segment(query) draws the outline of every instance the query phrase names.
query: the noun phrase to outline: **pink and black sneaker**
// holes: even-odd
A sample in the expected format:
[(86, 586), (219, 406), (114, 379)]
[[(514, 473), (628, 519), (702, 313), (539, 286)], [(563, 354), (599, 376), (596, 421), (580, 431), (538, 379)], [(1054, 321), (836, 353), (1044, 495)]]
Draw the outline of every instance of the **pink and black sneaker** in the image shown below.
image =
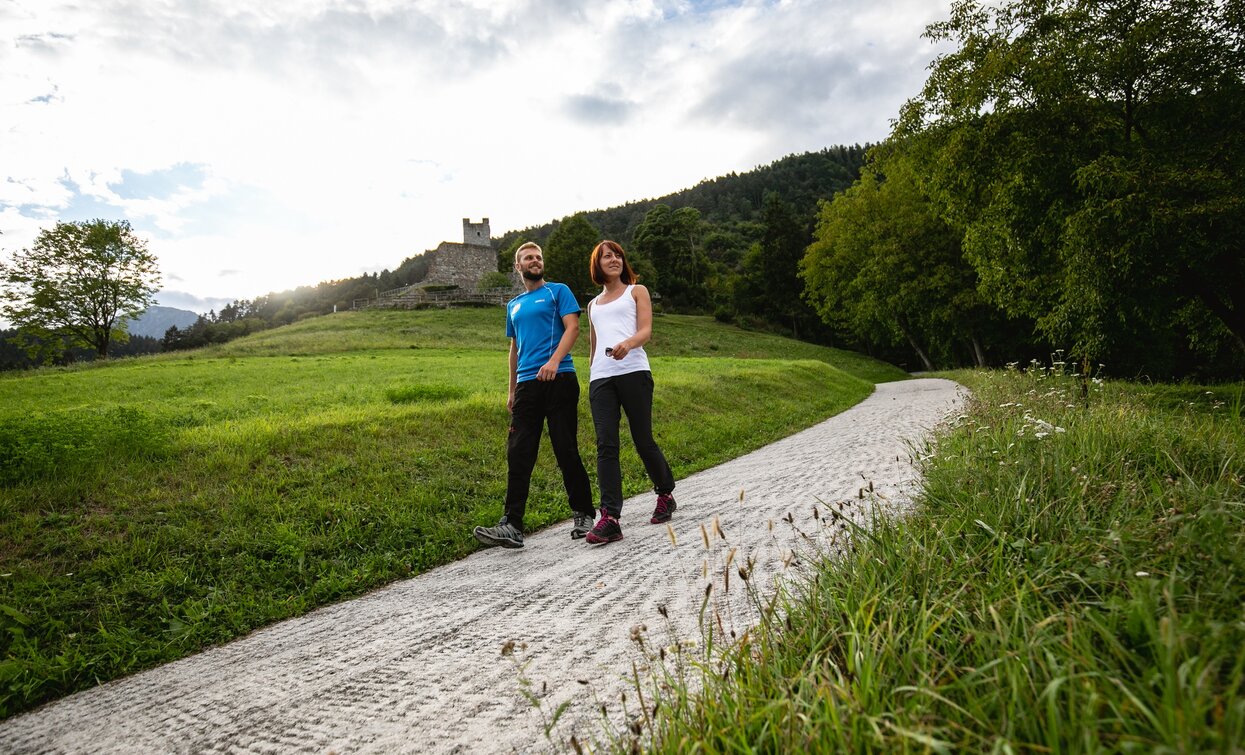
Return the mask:
[(652, 516), (650, 522), (654, 524), (663, 523), (669, 521), (676, 510), (677, 506), (676, 502), (672, 494), (668, 493), (663, 493), (658, 496), (657, 503)]
[(602, 511), (600, 518), (594, 527), (586, 536), (586, 542), (590, 544), (603, 544), (618, 541), (623, 539), (621, 528), (617, 519)]

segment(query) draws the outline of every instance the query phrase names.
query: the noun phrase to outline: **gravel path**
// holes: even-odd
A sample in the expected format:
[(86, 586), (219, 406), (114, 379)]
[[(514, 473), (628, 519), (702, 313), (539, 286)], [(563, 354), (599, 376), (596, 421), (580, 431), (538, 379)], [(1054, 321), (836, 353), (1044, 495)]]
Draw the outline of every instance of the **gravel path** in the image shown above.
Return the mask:
[[(752, 453), (679, 481), (673, 530), (648, 524), (652, 495), (630, 498), (623, 509), (624, 541), (595, 548), (569, 538), (569, 522), (532, 535), (519, 552), (495, 548), (359, 598), (268, 627), (230, 644), (86, 691), (0, 723), (0, 753), (512, 752), (565, 748), (570, 736), (589, 743), (625, 723), (622, 700), (635, 662), (642, 667), (647, 656), (631, 637), (637, 631), (652, 647), (700, 638), (697, 622), (708, 582), (714, 583), (706, 613), (726, 631), (741, 632), (756, 621), (757, 610), (737, 574), (739, 564), (753, 563), (751, 583), (768, 595), (793, 554), (808, 550), (807, 532), (831, 548), (844, 532), (811, 516), (821, 501), (864, 523), (870, 484), (874, 503), (891, 513), (902, 510), (916, 480), (910, 459), (914, 446), (961, 404), (962, 388), (946, 380), (919, 379), (879, 385), (872, 397), (838, 416)], [(548, 739), (544, 724), (562, 703), (568, 704)], [(729, 588), (721, 576), (734, 549)], [(539, 709), (522, 694), (525, 689), (540, 701)]]

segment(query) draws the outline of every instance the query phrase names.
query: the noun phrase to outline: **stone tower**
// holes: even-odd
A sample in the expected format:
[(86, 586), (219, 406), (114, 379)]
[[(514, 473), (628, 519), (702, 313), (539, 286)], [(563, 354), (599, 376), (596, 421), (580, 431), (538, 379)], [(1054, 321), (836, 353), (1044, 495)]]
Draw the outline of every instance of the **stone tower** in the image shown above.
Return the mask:
[(497, 255), (491, 244), (489, 219), (484, 217), (481, 223), (472, 223), (469, 218), (463, 218), (463, 243), (443, 242), (433, 251), (427, 274), (421, 285), (450, 285), (472, 290), (484, 275), (497, 270)]
[(490, 233), (489, 218), (485, 217), (480, 223), (472, 223), (469, 218), (463, 218), (463, 243), (466, 245), (477, 246), (491, 246), (491, 238)]

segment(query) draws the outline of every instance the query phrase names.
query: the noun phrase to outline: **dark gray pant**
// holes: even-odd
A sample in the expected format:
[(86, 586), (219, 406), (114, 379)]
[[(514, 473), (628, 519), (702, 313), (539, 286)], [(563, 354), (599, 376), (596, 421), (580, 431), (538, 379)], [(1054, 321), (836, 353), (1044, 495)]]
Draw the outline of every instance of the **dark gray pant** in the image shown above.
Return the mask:
[(650, 371), (640, 371), (591, 381), (589, 388), (589, 400), (596, 432), (598, 485), (600, 489), (600, 508), (616, 518), (620, 516), (623, 500), (619, 451), (620, 410), (626, 412), (632, 440), (655, 490), (659, 495), (672, 492), (675, 486), (672, 472), (662, 452), (652, 436), (652, 413), (653, 379)]
[(532, 380), (520, 382), (516, 386), (507, 446), (508, 482), (505, 504), (505, 514), (509, 523), (522, 530), (532, 471), (536, 463), (542, 430), (547, 421), (550, 440), (561, 473), (571, 509), (575, 512), (591, 516), (595, 513), (592, 502), (590, 482), (578, 449), (578, 402), (580, 394), (578, 379), (574, 373), (559, 373), (553, 381)]

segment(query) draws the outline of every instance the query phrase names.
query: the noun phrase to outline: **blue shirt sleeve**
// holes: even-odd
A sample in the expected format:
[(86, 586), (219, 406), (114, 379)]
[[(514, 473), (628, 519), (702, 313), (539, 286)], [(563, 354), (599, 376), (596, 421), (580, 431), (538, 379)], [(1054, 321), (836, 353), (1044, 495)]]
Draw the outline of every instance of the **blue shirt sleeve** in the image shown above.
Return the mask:
[(564, 317), (569, 314), (578, 314), (581, 310), (574, 295), (573, 295), (568, 286), (559, 283), (554, 285), (555, 296), (557, 303), (557, 310), (559, 318)]

